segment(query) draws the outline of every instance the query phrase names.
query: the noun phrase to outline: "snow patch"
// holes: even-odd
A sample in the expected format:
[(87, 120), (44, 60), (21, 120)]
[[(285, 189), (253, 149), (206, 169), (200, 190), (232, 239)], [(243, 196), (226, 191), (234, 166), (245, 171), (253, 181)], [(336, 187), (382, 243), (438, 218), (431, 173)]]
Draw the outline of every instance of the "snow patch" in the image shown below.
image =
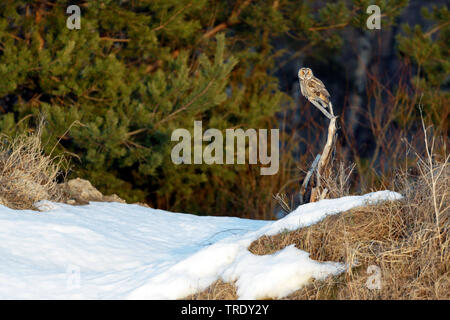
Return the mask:
[(58, 204), (47, 200), (42, 200), (35, 203), (34, 202), (34, 207), (40, 211), (43, 212), (45, 212), (57, 209), (59, 208)]
[(224, 217), (199, 216), (163, 211), (130, 204), (94, 202), (84, 206), (74, 206), (46, 201), (41, 201), (35, 205), (42, 213), (29, 210), (13, 210), (0, 205), (0, 299), (173, 299), (182, 298), (206, 288), (216, 280), (236, 281), (239, 298), (244, 299), (277, 298), (285, 296), (298, 289), (313, 278), (320, 279), (343, 272), (348, 266), (334, 262), (318, 262), (310, 259), (308, 253), (291, 246), (271, 255), (257, 256), (250, 253), (247, 249), (251, 242), (264, 235), (273, 235), (285, 230), (293, 230), (311, 225), (332, 214), (380, 201), (401, 199), (401, 195), (388, 191), (380, 191), (361, 196), (355, 196), (326, 200), (301, 206), (285, 217), (276, 221), (266, 221)]
[(250, 299), (281, 298), (293, 292), (309, 282), (312, 278), (319, 279), (323, 279), (330, 275), (335, 275), (345, 271), (346, 266), (342, 264), (331, 262), (321, 263), (310, 259), (307, 252), (298, 249), (291, 245), (272, 255), (257, 256), (247, 251), (242, 251), (236, 260), (226, 271), (222, 276), (225, 281), (236, 281), (237, 288), (237, 293), (240, 299)]

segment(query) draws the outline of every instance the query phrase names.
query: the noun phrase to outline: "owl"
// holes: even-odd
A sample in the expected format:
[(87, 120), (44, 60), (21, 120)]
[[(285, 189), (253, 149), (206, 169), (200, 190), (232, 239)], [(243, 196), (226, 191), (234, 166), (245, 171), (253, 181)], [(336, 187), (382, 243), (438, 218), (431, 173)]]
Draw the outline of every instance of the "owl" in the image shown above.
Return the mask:
[(329, 108), (332, 112), (330, 100), (330, 95), (322, 81), (315, 77), (311, 69), (309, 68), (301, 68), (298, 73), (299, 80), (300, 84), (301, 93), (311, 102), (315, 104), (314, 102), (320, 103), (323, 108)]

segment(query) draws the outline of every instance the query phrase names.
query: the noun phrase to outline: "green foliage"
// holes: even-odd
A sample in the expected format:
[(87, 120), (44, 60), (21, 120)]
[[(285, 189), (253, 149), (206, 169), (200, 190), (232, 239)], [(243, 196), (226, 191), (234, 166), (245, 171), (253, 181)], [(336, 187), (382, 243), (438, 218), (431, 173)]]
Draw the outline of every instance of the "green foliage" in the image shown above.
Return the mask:
[(60, 138), (57, 152), (68, 152), (78, 155), (80, 161), (75, 161), (74, 173), (90, 180), (106, 193), (117, 193), (131, 201), (152, 201), (151, 194), (162, 185), (170, 192), (179, 189), (189, 189), (197, 185), (199, 178), (188, 172), (186, 188), (180, 186), (170, 175), (186, 175), (183, 171), (170, 165), (171, 131), (179, 127), (192, 128), (193, 120), (223, 103), (228, 98), (225, 91), (230, 73), (238, 61), (225, 51), (225, 37), (221, 35), (211, 42), (211, 50), (196, 50), (185, 45), (192, 43), (200, 27), (199, 21), (187, 19), (188, 15), (197, 13), (207, 2), (197, 1), (193, 4), (186, 1), (143, 1), (136, 5), (128, 4), (119, 5), (114, 1), (92, 2), (82, 7), (82, 26), (80, 30), (69, 30), (66, 26), (66, 1), (58, 1), (49, 6), (44, 2), (15, 1), (1, 4), (0, 36), (2, 47), (0, 62), (1, 85), (0, 96), (12, 95), (17, 98), (15, 105), (0, 121), (1, 131), (10, 134), (33, 126), (33, 119), (26, 115), (44, 116), (47, 124), (43, 136), (49, 152)]
[[(193, 120), (202, 120), (204, 128), (278, 128), (276, 112), (292, 103), (291, 98), (279, 89), (279, 80), (273, 75), (278, 68), (277, 61), (287, 50), (274, 47), (276, 42), (290, 42), (290, 49), (298, 51), (291, 59), (304, 55), (323, 62), (344, 45), (343, 32), (348, 28), (365, 28), (368, 0), (324, 2), (309, 0), (245, 0), (219, 1), (195, 0), (89, 1), (81, 2), (81, 30), (69, 30), (66, 26), (68, 1), (64, 0), (18, 0), (0, 2), (0, 131), (10, 135), (31, 129), (42, 114), (47, 122), (42, 136), (48, 152), (74, 154), (72, 175), (87, 178), (104, 193), (115, 193), (130, 201), (145, 201), (155, 207), (198, 213), (244, 215), (250, 196), (254, 212), (270, 211), (271, 196), (290, 176), (282, 174), (279, 178), (257, 176), (255, 167), (232, 165), (217, 166), (197, 165), (174, 165), (169, 158), (174, 143), (169, 138), (176, 127), (193, 131)], [(448, 61), (443, 58), (446, 52), (430, 43), (430, 49), (437, 63), (421, 63), (431, 84), (439, 83), (448, 68)], [(378, 2), (384, 14), (383, 24), (391, 25), (407, 0), (387, 0)], [(449, 19), (442, 11), (435, 19)], [(404, 44), (403, 50), (414, 52)], [(428, 70), (439, 70), (434, 76)]]
[(403, 26), (404, 35), (397, 36), (399, 52), (407, 59), (416, 66), (417, 70), (416, 74), (412, 77), (411, 82), (416, 95), (410, 98), (415, 99), (419, 96), (421, 105), (424, 106), (430, 119), (436, 126), (444, 131), (448, 128), (448, 104), (450, 100), (450, 93), (448, 92), (450, 68), (450, 62), (448, 58), (448, 53), (450, 49), (450, 14), (446, 6), (439, 7), (433, 6), (432, 12), (424, 8), (422, 11), (423, 16), (434, 23), (426, 32), (418, 25), (412, 28), (408, 25)]

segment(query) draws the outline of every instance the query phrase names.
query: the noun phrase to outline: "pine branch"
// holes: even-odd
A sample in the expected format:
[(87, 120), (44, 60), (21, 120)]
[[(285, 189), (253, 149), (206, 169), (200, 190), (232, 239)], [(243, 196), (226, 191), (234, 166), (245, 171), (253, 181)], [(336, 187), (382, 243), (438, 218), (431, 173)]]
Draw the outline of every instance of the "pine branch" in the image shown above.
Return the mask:
[(185, 110), (195, 102), (199, 98), (205, 94), (209, 88), (213, 83), (214, 79), (212, 79), (202, 91), (198, 94), (190, 101), (186, 104), (170, 114), (166, 117), (162, 119), (157, 123), (156, 122), (155, 128), (161, 124), (167, 121), (174, 116), (180, 112), (184, 111)]
[(217, 33), (231, 26), (240, 23), (237, 19), (240, 15), (243, 10), (250, 4), (252, 0), (245, 0), (235, 11), (234, 9), (229, 19), (225, 22), (221, 23), (203, 35), (203, 38), (209, 38), (213, 36)]
[(172, 21), (181, 13), (188, 8), (192, 6), (192, 3), (188, 3), (188, 4), (179, 10), (170, 18), (163, 24), (161, 24), (157, 27), (154, 28), (150, 31), (157, 31), (163, 29), (165, 27)]
[(118, 38), (104, 37), (100, 37), (99, 39), (103, 41), (121, 42), (128, 42), (131, 40), (129, 39), (122, 39)]

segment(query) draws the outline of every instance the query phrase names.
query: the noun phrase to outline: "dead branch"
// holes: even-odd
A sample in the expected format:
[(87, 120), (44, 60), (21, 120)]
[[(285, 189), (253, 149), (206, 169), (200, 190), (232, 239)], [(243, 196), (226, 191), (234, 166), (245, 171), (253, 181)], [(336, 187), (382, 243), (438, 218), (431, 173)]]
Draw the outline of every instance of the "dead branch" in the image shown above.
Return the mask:
[(327, 177), (331, 176), (332, 152), (335, 145), (336, 139), (336, 132), (337, 128), (336, 125), (336, 121), (337, 117), (330, 118), (330, 123), (328, 128), (328, 132), (327, 141), (322, 152), (317, 168), (316, 173), (316, 186), (312, 189), (311, 193), (310, 202), (314, 202), (323, 198), (326, 196), (327, 192), (324, 188), (322, 191), (321, 185), (321, 181), (322, 177)]
[[(325, 116), (331, 120), (334, 116), (333, 114), (326, 111), (326, 109), (317, 102), (312, 100), (313, 101), (310, 101), (313, 105), (319, 109)], [(331, 102), (330, 104), (330, 109), (332, 113), (333, 111), (332, 112)]]
[(306, 176), (302, 184), (299, 195), (300, 204), (303, 204), (304, 198), (304, 196), (308, 187), (308, 183), (309, 183), (311, 177), (316, 169), (318, 164), (321, 157), (321, 155), (319, 154), (317, 154), (309, 170), (308, 171)]

